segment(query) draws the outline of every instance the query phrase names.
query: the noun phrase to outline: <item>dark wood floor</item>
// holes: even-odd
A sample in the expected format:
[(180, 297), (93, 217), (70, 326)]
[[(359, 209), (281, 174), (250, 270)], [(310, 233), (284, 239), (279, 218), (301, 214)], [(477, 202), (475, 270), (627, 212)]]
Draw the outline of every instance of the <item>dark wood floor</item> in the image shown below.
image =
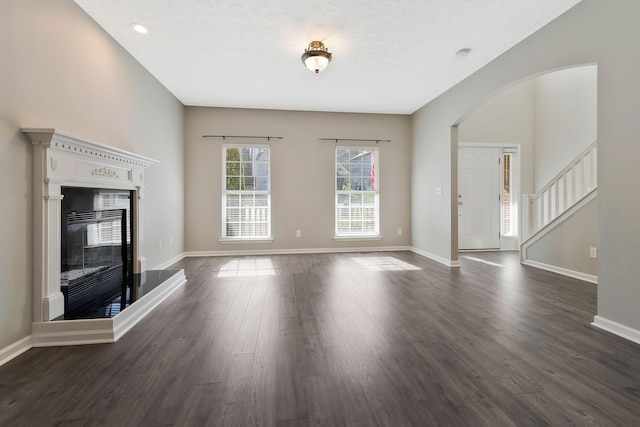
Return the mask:
[(601, 425), (606, 426), (640, 425), (640, 346), (589, 326), (596, 312), (596, 286), (520, 265), (515, 253), (462, 254), (462, 269), (449, 269), (410, 252), (390, 253), (332, 254), (231, 258), (188, 258), (177, 265), (186, 270), (189, 282), (115, 344), (33, 349), (0, 368), (0, 426), (50, 426), (255, 425), (278, 426), (334, 425), (453, 426)]

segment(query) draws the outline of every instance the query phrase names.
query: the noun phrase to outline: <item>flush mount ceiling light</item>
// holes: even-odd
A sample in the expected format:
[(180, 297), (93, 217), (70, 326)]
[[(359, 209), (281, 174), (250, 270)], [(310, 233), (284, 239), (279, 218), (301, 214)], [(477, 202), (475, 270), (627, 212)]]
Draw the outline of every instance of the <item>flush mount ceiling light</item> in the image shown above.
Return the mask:
[(332, 58), (332, 54), (328, 50), (321, 41), (312, 41), (301, 57), (302, 61), (308, 69), (317, 73), (324, 70), (328, 65)]
[(133, 30), (141, 34), (146, 34), (149, 32), (149, 28), (146, 26), (142, 24), (138, 23), (131, 23), (130, 26)]

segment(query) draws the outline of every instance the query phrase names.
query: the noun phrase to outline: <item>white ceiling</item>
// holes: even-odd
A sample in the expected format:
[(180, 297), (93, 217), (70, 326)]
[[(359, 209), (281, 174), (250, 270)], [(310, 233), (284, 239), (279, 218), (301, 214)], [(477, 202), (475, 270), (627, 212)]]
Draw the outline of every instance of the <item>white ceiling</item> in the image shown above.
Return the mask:
[[(75, 0), (86, 12), (178, 98), (186, 105), (297, 110), (410, 114), (576, 4), (579, 0), (213, 0)], [(311, 40), (323, 40), (334, 58), (325, 71), (317, 75), (306, 69), (299, 58)], [(141, 35), (131, 30), (130, 23), (143, 23), (152, 30), (148, 35)], [(463, 48), (472, 48), (471, 53), (464, 59), (455, 58), (455, 52)]]

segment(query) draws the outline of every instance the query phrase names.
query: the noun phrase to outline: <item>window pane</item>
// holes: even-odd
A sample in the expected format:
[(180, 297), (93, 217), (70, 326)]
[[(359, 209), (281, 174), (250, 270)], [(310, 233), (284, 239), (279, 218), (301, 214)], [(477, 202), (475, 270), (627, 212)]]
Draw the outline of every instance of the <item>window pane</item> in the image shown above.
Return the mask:
[(226, 178), (226, 189), (232, 191), (236, 190), (240, 190), (240, 178), (238, 177), (230, 177)]
[(254, 196), (251, 194), (245, 194), (241, 196), (241, 206), (244, 207), (250, 207), (254, 206)]
[(244, 177), (242, 180), (242, 185), (243, 185), (242, 189), (245, 190), (251, 191), (255, 189), (255, 178), (251, 177)]
[(350, 212), (349, 208), (338, 208), (337, 213), (339, 222), (340, 221), (348, 220), (350, 217)]
[(366, 204), (375, 204), (375, 193), (365, 193), (362, 195), (363, 199), (363, 203)]
[(239, 224), (237, 223), (229, 223), (229, 221), (226, 225), (226, 236), (229, 237), (238, 237), (239, 235)]
[(261, 223), (256, 223), (255, 228), (255, 232), (256, 236), (259, 236), (264, 237), (268, 236), (268, 231), (269, 227), (267, 222), (259, 222)]
[(373, 190), (373, 185), (371, 177), (364, 177), (362, 183), (362, 190), (365, 191), (369, 191)]
[(238, 222), (239, 220), (239, 209), (235, 208), (227, 208), (226, 215), (227, 213), (227, 221), (230, 222)]
[(268, 206), (268, 196), (266, 195), (255, 195), (255, 206), (259, 206), (264, 207)]
[(239, 176), (240, 174), (240, 163), (238, 162), (227, 162), (226, 167), (226, 174), (228, 177), (231, 176)]
[(227, 207), (238, 206), (239, 206), (239, 201), (240, 197), (239, 195), (235, 195), (227, 194), (226, 199), (226, 203)]
[(347, 190), (349, 188), (348, 183), (348, 179), (344, 178), (337, 178), (336, 183), (337, 183), (336, 188), (336, 190), (341, 191)]
[(337, 172), (337, 176), (348, 176), (349, 172), (349, 165), (350, 164), (341, 162), (337, 164), (337, 169), (336, 167)]
[(239, 161), (240, 159), (240, 153), (239, 149), (235, 148), (227, 148), (226, 151), (226, 161)]
[(269, 187), (269, 178), (264, 176), (260, 176), (255, 178), (255, 190), (258, 191), (268, 191)]

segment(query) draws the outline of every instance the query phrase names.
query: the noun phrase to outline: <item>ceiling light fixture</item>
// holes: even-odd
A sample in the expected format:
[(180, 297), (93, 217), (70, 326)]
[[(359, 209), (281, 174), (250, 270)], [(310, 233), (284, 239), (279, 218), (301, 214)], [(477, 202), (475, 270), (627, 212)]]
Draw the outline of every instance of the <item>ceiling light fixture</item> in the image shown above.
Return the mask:
[(308, 69), (317, 73), (324, 70), (328, 65), (332, 58), (332, 54), (328, 50), (321, 41), (312, 41), (301, 57), (302, 61)]
[(129, 25), (133, 30), (141, 34), (145, 34), (149, 33), (149, 28), (146, 26), (142, 24), (137, 23), (133, 23)]

